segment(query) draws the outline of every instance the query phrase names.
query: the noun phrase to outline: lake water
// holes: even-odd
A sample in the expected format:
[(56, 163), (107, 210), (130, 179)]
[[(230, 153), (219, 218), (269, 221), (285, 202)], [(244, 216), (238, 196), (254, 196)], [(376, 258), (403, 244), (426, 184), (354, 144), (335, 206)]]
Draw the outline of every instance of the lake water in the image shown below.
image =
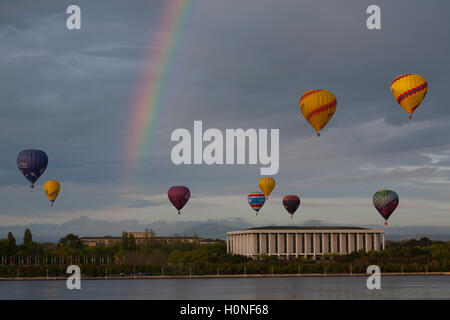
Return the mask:
[(65, 281), (0, 281), (0, 299), (148, 299), (189, 299), (193, 300), (202, 299), (232, 300), (247, 299), (255, 300), (262, 299), (272, 300), (277, 299), (287, 300), (292, 299), (450, 299), (450, 276), (442, 275), (428, 276), (386, 276), (381, 278), (381, 290), (369, 290), (366, 285), (367, 277), (356, 276), (352, 277), (252, 278), (195, 279), (147, 279), (125, 280), (81, 280), (81, 290), (68, 290)]

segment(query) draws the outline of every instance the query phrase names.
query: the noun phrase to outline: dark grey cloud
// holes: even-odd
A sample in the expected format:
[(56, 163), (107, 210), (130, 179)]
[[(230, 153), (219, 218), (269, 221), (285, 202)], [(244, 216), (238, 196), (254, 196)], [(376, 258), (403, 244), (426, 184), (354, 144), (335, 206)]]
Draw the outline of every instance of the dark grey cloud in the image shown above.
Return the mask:
[[(47, 212), (47, 202), (31, 207), (30, 202), (39, 203), (38, 192), (23, 202), (23, 190), (16, 190), (25, 183), (15, 166), (15, 157), (21, 149), (37, 147), (45, 149), (50, 158), (50, 166), (42, 179), (57, 177), (70, 187), (71, 193), (61, 193), (61, 212), (97, 210), (119, 203), (124, 207), (139, 208), (159, 205), (147, 200), (139, 199), (129, 203), (121, 197), (130, 183), (138, 194), (164, 194), (171, 185), (188, 184), (196, 195), (209, 196), (245, 194), (255, 189), (259, 166), (174, 166), (170, 159), (170, 132), (178, 127), (192, 130), (193, 120), (203, 120), (204, 128), (280, 128), (280, 171), (277, 177), (279, 194), (297, 192), (308, 197), (367, 197), (384, 183), (401, 190), (403, 194), (447, 202), (446, 187), (419, 183), (411, 184), (411, 179), (449, 177), (430, 165), (426, 153), (442, 154), (450, 149), (448, 122), (450, 118), (448, 91), (450, 23), (447, 16), (450, 5), (444, 2), (376, 1), (382, 9), (382, 30), (370, 31), (365, 27), (366, 9), (374, 1), (296, 1), (292, 0), (216, 1), (204, 0), (194, 1), (185, 19), (164, 83), (161, 108), (157, 114), (157, 123), (139, 159), (127, 159), (126, 143), (133, 143), (128, 131), (128, 120), (145, 69), (152, 66), (150, 56), (162, 48), (154, 41), (160, 34), (165, 1), (76, 1), (82, 9), (82, 31), (68, 31), (65, 27), (65, 9), (72, 1), (19, 1), (5, 0), (0, 3), (0, 149), (0, 186), (9, 191), (0, 197), (0, 214), (33, 217)], [(299, 113), (298, 100), (302, 92), (316, 88), (330, 89), (338, 98), (338, 110), (320, 138), (314, 137), (314, 131)], [(401, 73), (420, 73), (429, 81), (429, 93), (411, 121), (390, 95), (390, 79)], [(124, 168), (130, 161), (137, 164), (138, 171), (131, 181), (123, 179)], [(397, 168), (395, 173), (369, 172), (360, 168)], [(401, 166), (420, 166), (416, 171), (404, 171)], [(213, 208), (224, 215), (231, 214), (224, 208)], [(162, 218), (164, 213), (156, 213), (155, 217)]]

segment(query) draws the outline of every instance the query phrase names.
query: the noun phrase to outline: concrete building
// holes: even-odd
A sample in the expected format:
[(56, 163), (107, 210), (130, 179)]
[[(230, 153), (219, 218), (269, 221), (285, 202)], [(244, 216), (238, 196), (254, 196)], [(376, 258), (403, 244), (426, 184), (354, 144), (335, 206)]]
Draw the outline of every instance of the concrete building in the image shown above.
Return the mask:
[(288, 259), (294, 257), (318, 258), (327, 254), (347, 254), (356, 251), (363, 250), (367, 251), (374, 250), (379, 251), (385, 248), (384, 235), (384, 230), (377, 230), (355, 227), (330, 227), (290, 226), (286, 227), (274, 226), (251, 228), (245, 230), (228, 232), (226, 233), (227, 253), (242, 255), (255, 258), (263, 254), (270, 256), (275, 256), (281, 259)]
[[(200, 244), (204, 245), (209, 244), (220, 242), (219, 240), (208, 239), (196, 237), (175, 236), (173, 237), (157, 237), (152, 234), (154, 233), (144, 232), (128, 232), (129, 236), (133, 235), (133, 237), (137, 246), (142, 246), (149, 241), (164, 241), (168, 243), (179, 242)], [(81, 237), (80, 239), (85, 245), (90, 246), (110, 246), (117, 243), (121, 241), (122, 237), (102, 236), (104, 237)]]

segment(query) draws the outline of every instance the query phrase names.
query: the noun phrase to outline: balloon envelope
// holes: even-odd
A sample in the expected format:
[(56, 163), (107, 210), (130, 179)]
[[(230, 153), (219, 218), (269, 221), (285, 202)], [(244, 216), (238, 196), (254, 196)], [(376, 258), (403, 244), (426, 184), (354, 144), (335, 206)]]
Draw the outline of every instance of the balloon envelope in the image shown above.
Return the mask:
[(298, 208), (300, 204), (300, 198), (296, 195), (288, 195), (283, 198), (282, 202), (284, 206), (288, 213), (292, 216)]
[(32, 183), (31, 187), (33, 187), (38, 178), (42, 175), (46, 168), (48, 163), (48, 158), (45, 152), (41, 150), (34, 150), (30, 149), (28, 150), (24, 150), (19, 153), (17, 157), (17, 165), (20, 171), (25, 177), (28, 181)]
[(318, 136), (320, 136), (319, 130), (321, 130), (329, 121), (333, 115), (336, 109), (337, 105), (337, 101), (333, 93), (327, 90), (318, 89), (316, 90), (311, 90), (304, 93), (301, 97), (299, 103), (300, 109), (302, 113), (305, 118), (309, 123), (316, 131)]
[(47, 197), (53, 206), (53, 203), (56, 199), (60, 191), (60, 185), (58, 181), (50, 180), (48, 181), (46, 181), (44, 185), (44, 190)]
[(404, 74), (398, 76), (393, 79), (391, 86), (391, 91), (393, 96), (397, 102), (406, 112), (410, 114), (410, 119), (413, 113), (419, 106), (423, 100), (426, 95), (428, 89), (428, 85), (426, 80), (421, 76), (417, 74)]
[(178, 211), (180, 215), (180, 211), (185, 205), (188, 201), (190, 197), (190, 191), (187, 187), (183, 186), (172, 186), (168, 191), (168, 197), (171, 202)]
[(391, 190), (381, 190), (376, 192), (373, 196), (373, 203), (378, 212), (382, 215), (383, 218), (387, 221), (398, 205), (399, 203), (399, 199), (398, 194)]
[(258, 213), (259, 210), (261, 209), (265, 202), (265, 196), (263, 193), (257, 192), (253, 192), (248, 195), (248, 202), (251, 207)]
[(268, 197), (274, 188), (276, 183), (275, 184), (275, 179), (271, 177), (263, 177), (258, 180), (258, 185), (259, 187), (266, 197)]

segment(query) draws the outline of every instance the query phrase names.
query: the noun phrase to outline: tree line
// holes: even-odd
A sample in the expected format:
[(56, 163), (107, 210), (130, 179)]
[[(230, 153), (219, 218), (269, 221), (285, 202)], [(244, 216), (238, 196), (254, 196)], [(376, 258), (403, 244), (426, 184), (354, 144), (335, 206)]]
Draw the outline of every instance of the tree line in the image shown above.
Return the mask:
[(450, 242), (435, 241), (425, 238), (419, 240), (387, 241), (385, 251), (366, 251), (362, 250), (346, 255), (329, 254), (318, 260), (307, 259), (303, 257), (281, 260), (263, 254), (256, 259), (226, 253), (226, 244), (222, 242), (206, 245), (178, 241), (168, 242), (150, 237), (142, 244), (138, 246), (132, 235), (124, 232), (119, 242), (107, 247), (96, 246), (92, 247), (84, 245), (77, 235), (69, 234), (62, 238), (56, 243), (41, 243), (33, 241), (31, 231), (26, 229), (23, 236), (23, 244), (17, 245), (13, 234), (9, 233), (6, 239), (0, 239), (0, 277), (66, 276), (66, 267), (71, 264), (79, 265), (84, 276), (167, 275), (183, 275), (264, 274), (337, 273), (365, 273), (368, 266), (374, 264), (380, 266), (382, 272), (450, 272)]

